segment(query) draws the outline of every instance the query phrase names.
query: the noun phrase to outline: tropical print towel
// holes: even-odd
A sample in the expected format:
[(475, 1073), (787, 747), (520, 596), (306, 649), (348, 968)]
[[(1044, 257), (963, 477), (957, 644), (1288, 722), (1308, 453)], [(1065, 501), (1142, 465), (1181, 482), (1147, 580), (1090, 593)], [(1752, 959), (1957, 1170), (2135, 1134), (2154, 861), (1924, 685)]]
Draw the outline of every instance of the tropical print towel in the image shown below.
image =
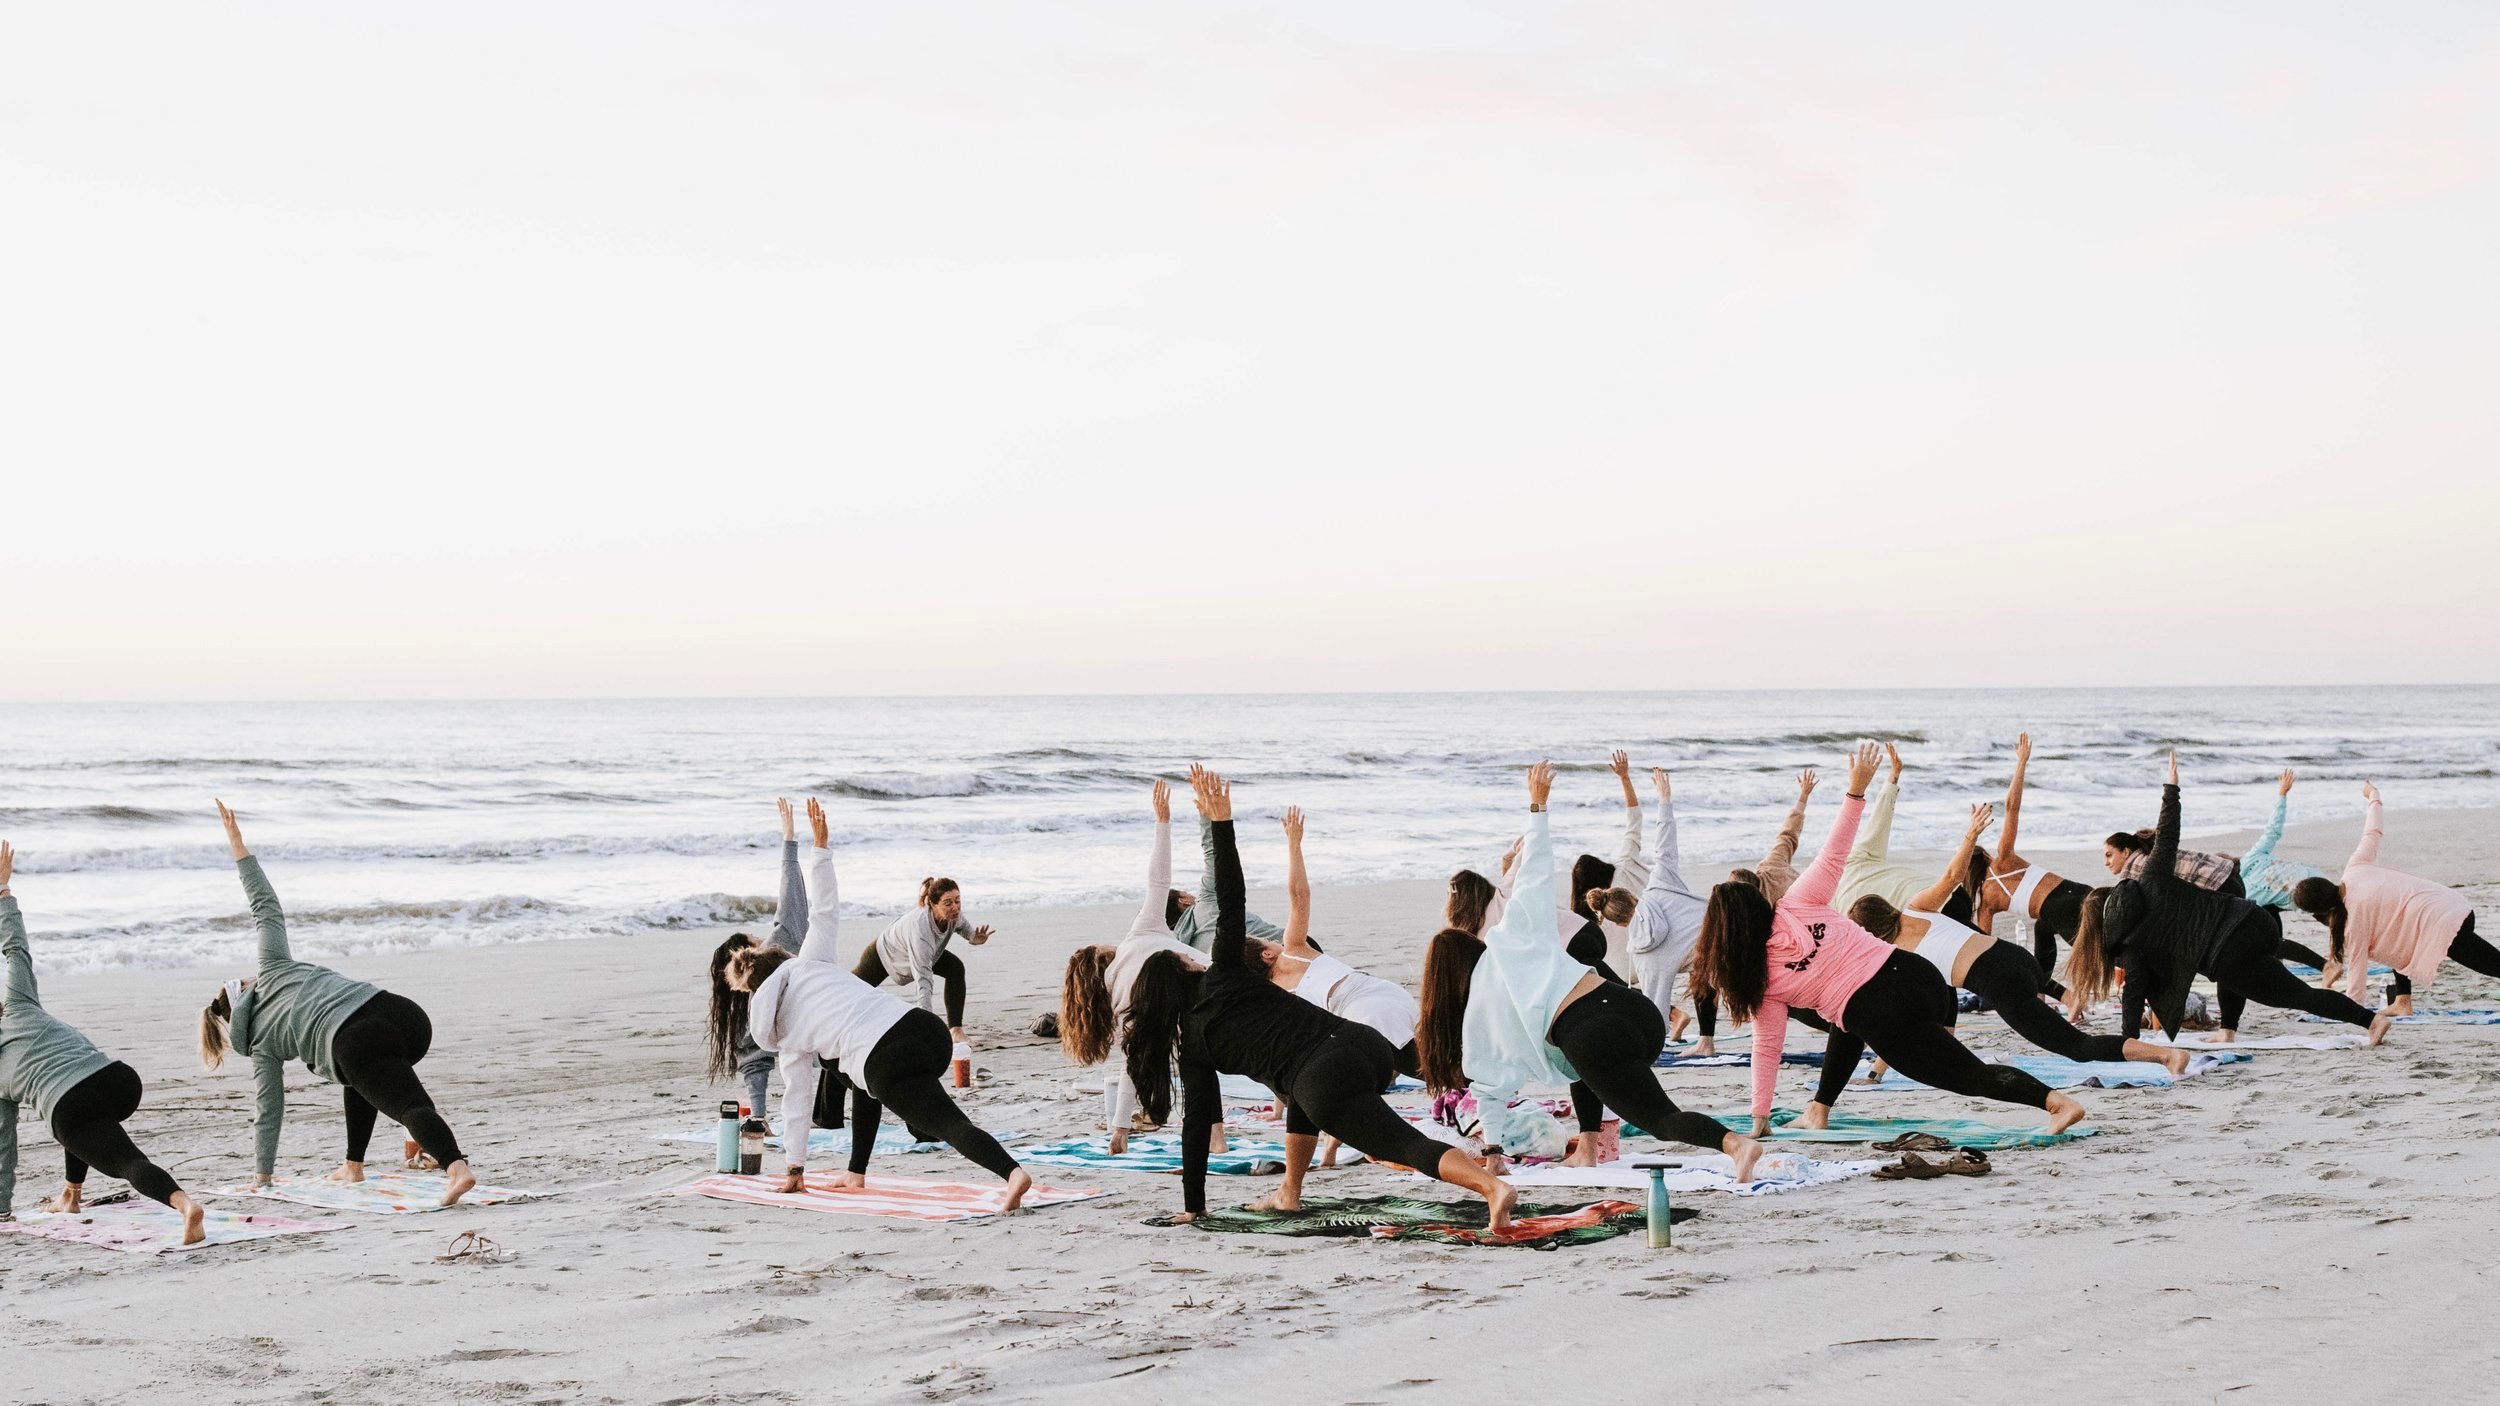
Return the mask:
[[(362, 1183), (333, 1182), (325, 1178), (277, 1177), (265, 1188), (247, 1183), (213, 1189), (209, 1195), (253, 1197), (338, 1210), (374, 1214), (416, 1214), (446, 1209), (440, 1203), (449, 1183), (442, 1172), (369, 1171)], [(550, 1191), (507, 1188), (479, 1184), (458, 1203), (461, 1207), (493, 1205), (540, 1199), (556, 1194)]]
[(181, 1245), (182, 1219), (179, 1214), (152, 1201), (137, 1200), (127, 1203), (93, 1207), (75, 1214), (23, 1213), (14, 1221), (0, 1221), (0, 1233), (44, 1238), (138, 1254), (188, 1253), (220, 1245), (259, 1239), (342, 1230), (350, 1225), (342, 1221), (314, 1222), (267, 1215), (247, 1215), (211, 1209), (204, 1214), (205, 1241), (189, 1246)]
[[(1481, 1201), (1445, 1202), (1395, 1196), (1307, 1198), (1297, 1211), (1257, 1211), (1236, 1207), (1211, 1209), (1190, 1223), (1200, 1230), (1219, 1233), (1252, 1233), (1307, 1237), (1366, 1237), (1448, 1244), (1521, 1246), (1538, 1250), (1592, 1243), (1647, 1228), (1644, 1208), (1625, 1201), (1604, 1200), (1577, 1207), (1519, 1205), (1516, 1221), (1502, 1233), (1487, 1231), (1487, 1209)], [(1672, 1219), (1678, 1224), (1699, 1214), (1688, 1207), (1675, 1207)]]
[[(1100, 1136), (1026, 1145), (1017, 1149), (1016, 1156), (1019, 1162), (1139, 1172), (1178, 1174), (1183, 1162), (1177, 1135), (1132, 1135), (1125, 1152), (1115, 1156), (1107, 1151), (1107, 1139)], [(1232, 1139), (1223, 1153), (1211, 1153), (1207, 1164), (1209, 1173), (1229, 1175), (1272, 1175), (1283, 1171), (1285, 1152), (1280, 1141)]]
[[(750, 1177), (716, 1173), (668, 1191), (673, 1195), (692, 1195), (777, 1208), (935, 1223), (955, 1223), (992, 1217), (1003, 1185), (995, 1181), (978, 1184), (871, 1174), (863, 1188), (836, 1188), (831, 1183), (834, 1172), (809, 1172), (802, 1192), (779, 1193), (780, 1176)], [(1054, 1187), (1036, 1183), (1029, 1191), (1021, 1208), (1027, 1210), (1093, 1199), (1112, 1194), (1106, 1191)]]
[[(1719, 1192), (1739, 1196), (1770, 1195), (1818, 1187), (1867, 1176), (1886, 1163), (1882, 1160), (1818, 1161), (1794, 1154), (1776, 1153), (1763, 1157), (1754, 1180), (1740, 1183), (1732, 1177), (1733, 1161), (1722, 1154), (1696, 1154), (1685, 1159), (1687, 1166), (1666, 1173), (1665, 1184), (1671, 1193)], [(1505, 1178), (1518, 1187), (1586, 1187), (1647, 1192), (1650, 1172), (1621, 1160), (1588, 1167), (1572, 1167), (1555, 1164), (1514, 1168)]]

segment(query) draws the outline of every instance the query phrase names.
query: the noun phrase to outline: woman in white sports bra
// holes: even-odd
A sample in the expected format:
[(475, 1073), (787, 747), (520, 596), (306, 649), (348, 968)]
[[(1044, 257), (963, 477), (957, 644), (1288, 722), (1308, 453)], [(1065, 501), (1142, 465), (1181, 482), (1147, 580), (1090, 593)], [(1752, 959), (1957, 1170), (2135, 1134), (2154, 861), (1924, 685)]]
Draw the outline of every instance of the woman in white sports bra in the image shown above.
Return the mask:
[[(1979, 837), (1993, 819), (1992, 805), (1974, 805), (1970, 825), (1943, 878), (1901, 910), (1876, 894), (1862, 897), (1849, 909), (1849, 917), (1876, 937), (1911, 952), (1936, 967), (1950, 985), (1983, 998), (2025, 1040), (2054, 1054), (2079, 1062), (2137, 1060), (2164, 1064), (2174, 1075), (2184, 1072), (2190, 1052), (2112, 1036), (2086, 1035), (2045, 1002), (2047, 980), (2031, 956), (2019, 944), (2003, 942), (1934, 911), (1964, 874)], [(1834, 1082), (1827, 1060), (1826, 1083)]]
[(2093, 891), (2089, 884), (2071, 880), (2023, 859), (2016, 850), (2019, 815), (2032, 743), (2027, 732), (2018, 735), (2015, 766), (2004, 804), (2004, 823), (1985, 884), (1980, 887), (1972, 923), (1981, 932), (1991, 931), (1997, 914), (2011, 912), (2031, 929), (2031, 953), (2051, 995), (2063, 997), (2065, 988), (2055, 979), (2058, 937), (2071, 944), (2080, 924), (2084, 899)]
[[(1311, 898), (1302, 848), (1304, 817), (1297, 807), (1288, 807), (1282, 822), (1287, 841), (1289, 915), (1270, 972), (1271, 982), (1340, 1017), (1377, 1031), (1392, 1045), (1397, 1072), (1420, 1076), (1415, 1035), (1420, 1012), (1417, 998), (1396, 983), (1364, 973), (1311, 945), (1308, 939)], [(1274, 1195), (1251, 1204), (1252, 1209), (1297, 1208), (1304, 1177), (1319, 1150), (1321, 1130), (1289, 1103), (1287, 1107), (1284, 1180)], [(1335, 1165), (1336, 1141), (1331, 1137), (1320, 1162)]]

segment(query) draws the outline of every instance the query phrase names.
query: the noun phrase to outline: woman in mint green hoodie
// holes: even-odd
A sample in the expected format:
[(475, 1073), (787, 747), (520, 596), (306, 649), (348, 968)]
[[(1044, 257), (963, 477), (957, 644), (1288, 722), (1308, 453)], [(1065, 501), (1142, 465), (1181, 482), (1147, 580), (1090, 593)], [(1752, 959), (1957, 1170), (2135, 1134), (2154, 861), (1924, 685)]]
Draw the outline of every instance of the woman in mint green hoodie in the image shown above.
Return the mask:
[(50, 1015), (41, 1005), (22, 914), (10, 888), (15, 853), (0, 841), (0, 948), (6, 959), (5, 997), (0, 997), (0, 1220), (11, 1219), (17, 1160), (17, 1124), (21, 1108), (48, 1122), (64, 1153), (65, 1176), (62, 1194), (43, 1209), (74, 1215), (82, 1209), (84, 1179), (91, 1165), (126, 1181), (143, 1194), (178, 1211), (184, 1217), (184, 1245), (204, 1239), (204, 1210), (134, 1146), (121, 1125), (139, 1106), (143, 1086), (129, 1065), (109, 1059), (78, 1031)]
[(476, 1184), (468, 1162), (414, 1070), (431, 1045), (431, 1021), (413, 1001), (291, 957), (282, 908), (261, 867), (243, 841), (235, 814), (219, 801), (218, 809), (259, 929), (259, 962), (256, 975), (227, 982), (202, 1013), (200, 1036), (203, 1063), (214, 1070), (229, 1047), (253, 1060), (257, 1093), (256, 1184), (268, 1185), (274, 1169), (284, 1110), (284, 1065), (298, 1059), (317, 1075), (343, 1084), (347, 1135), (346, 1158), (332, 1180), (361, 1182), (367, 1147), (378, 1112), (400, 1123), (450, 1178), (442, 1204), (454, 1204)]

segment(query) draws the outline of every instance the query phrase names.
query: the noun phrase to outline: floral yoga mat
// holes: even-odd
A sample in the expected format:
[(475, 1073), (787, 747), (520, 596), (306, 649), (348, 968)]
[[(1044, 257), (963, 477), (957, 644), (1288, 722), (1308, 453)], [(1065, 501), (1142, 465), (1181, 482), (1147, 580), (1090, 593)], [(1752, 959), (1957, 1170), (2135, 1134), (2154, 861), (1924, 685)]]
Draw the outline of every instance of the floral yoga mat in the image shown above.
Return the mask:
[[(336, 1210), (374, 1214), (414, 1214), (450, 1209), (439, 1204), (449, 1182), (440, 1172), (370, 1171), (362, 1183), (333, 1182), (325, 1178), (277, 1177), (265, 1188), (247, 1183), (213, 1189), (209, 1195), (254, 1197)], [(480, 1183), (457, 1204), (462, 1207), (504, 1204), (546, 1198), (554, 1192), (496, 1187)]]
[[(1126, 1152), (1115, 1156), (1107, 1151), (1107, 1139), (1101, 1136), (1025, 1145), (1016, 1149), (1017, 1160), (1022, 1163), (1156, 1173), (1178, 1173), (1183, 1169), (1180, 1141), (1176, 1135), (1131, 1135)], [(1283, 1171), (1285, 1152), (1282, 1143), (1271, 1140), (1251, 1141), (1233, 1139), (1224, 1153), (1210, 1153), (1206, 1168), (1212, 1174), (1239, 1175), (1271, 1175)]]
[[(862, 1188), (837, 1188), (830, 1183), (834, 1172), (808, 1172), (802, 1192), (780, 1193), (781, 1176), (753, 1177), (716, 1173), (667, 1192), (776, 1208), (951, 1224), (992, 1217), (1003, 1184), (993, 1181), (977, 1184), (871, 1174)], [(1046, 1186), (1037, 1182), (1029, 1190), (1020, 1209), (1027, 1210), (1099, 1198), (1111, 1192)]]
[[(1218, 1233), (1248, 1233), (1308, 1237), (1366, 1237), (1467, 1245), (1503, 1245), (1547, 1249), (1598, 1242), (1647, 1227), (1645, 1209), (1627, 1201), (1603, 1200), (1578, 1207), (1520, 1205), (1513, 1225), (1498, 1233), (1486, 1230), (1487, 1210), (1482, 1201), (1444, 1202), (1394, 1196), (1307, 1198), (1297, 1211), (1257, 1211), (1236, 1207), (1211, 1209), (1191, 1222), (1197, 1229)], [(1671, 1220), (1678, 1224), (1699, 1214), (1687, 1207), (1674, 1207)]]
[(182, 1220), (179, 1214), (152, 1201), (138, 1201), (94, 1207), (75, 1214), (27, 1213), (12, 1221), (0, 1221), (0, 1233), (38, 1237), (138, 1254), (187, 1253), (225, 1244), (346, 1229), (347, 1221), (314, 1222), (266, 1215), (248, 1215), (210, 1209), (204, 1215), (205, 1241), (187, 1247), (181, 1243)]

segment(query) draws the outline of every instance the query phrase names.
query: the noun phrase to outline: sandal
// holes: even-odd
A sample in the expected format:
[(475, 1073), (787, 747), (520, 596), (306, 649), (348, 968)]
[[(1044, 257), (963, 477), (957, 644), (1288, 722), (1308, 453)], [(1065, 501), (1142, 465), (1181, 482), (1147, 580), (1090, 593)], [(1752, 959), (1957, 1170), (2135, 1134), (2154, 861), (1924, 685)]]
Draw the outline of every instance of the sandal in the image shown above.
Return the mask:
[(1939, 1136), (1924, 1132), (1909, 1132), (1888, 1140), (1872, 1143), (1873, 1150), (1899, 1152), (1915, 1151), (1922, 1152), (1952, 1152), (1955, 1144)]
[(1985, 1176), (1990, 1174), (1992, 1168), (1986, 1153), (1975, 1149), (1960, 1149), (1942, 1165), (1942, 1171), (1949, 1174), (1967, 1176)]
[(1946, 1176), (1946, 1168), (1930, 1162), (1913, 1152), (1904, 1152), (1896, 1163), (1876, 1170), (1872, 1175), (1876, 1180), (1922, 1180)]

